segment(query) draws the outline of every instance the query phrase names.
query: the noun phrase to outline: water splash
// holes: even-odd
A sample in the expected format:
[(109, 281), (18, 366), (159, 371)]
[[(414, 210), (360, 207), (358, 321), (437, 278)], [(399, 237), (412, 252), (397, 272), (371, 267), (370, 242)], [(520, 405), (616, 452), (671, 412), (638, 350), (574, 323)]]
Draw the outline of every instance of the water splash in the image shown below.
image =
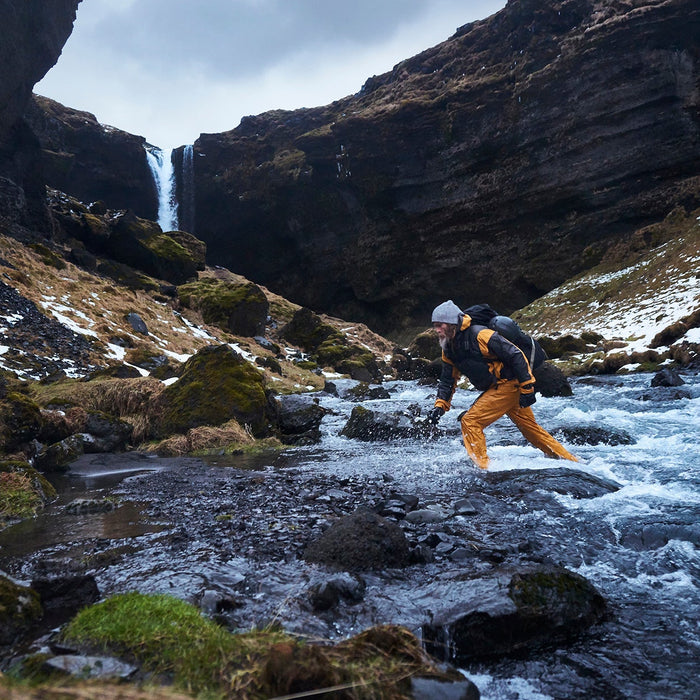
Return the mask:
[(174, 171), (171, 158), (166, 158), (162, 150), (149, 145), (145, 148), (148, 164), (153, 176), (158, 196), (158, 223), (163, 231), (169, 231), (178, 230), (177, 211), (177, 203), (175, 193), (175, 182)]

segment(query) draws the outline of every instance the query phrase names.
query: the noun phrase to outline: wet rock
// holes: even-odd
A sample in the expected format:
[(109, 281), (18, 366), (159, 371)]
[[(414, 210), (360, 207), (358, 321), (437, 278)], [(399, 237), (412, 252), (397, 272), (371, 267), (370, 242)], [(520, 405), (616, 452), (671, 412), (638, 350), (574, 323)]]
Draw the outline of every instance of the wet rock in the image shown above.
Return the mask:
[(644, 393), (640, 395), (639, 399), (643, 401), (672, 401), (692, 398), (692, 394), (688, 390), (676, 387), (657, 386), (653, 391)]
[(65, 511), (70, 514), (75, 515), (80, 515), (92, 513), (99, 513), (112, 512), (116, 507), (114, 500), (102, 499), (95, 499), (79, 498), (72, 501), (65, 506)]
[(558, 439), (576, 445), (596, 445), (601, 443), (611, 445), (626, 445), (633, 444), (634, 441), (631, 436), (622, 430), (618, 430), (596, 426), (582, 426), (578, 427), (558, 427), (551, 431), (552, 435)]
[(373, 411), (362, 406), (354, 406), (349, 419), (340, 434), (345, 437), (369, 442), (434, 435), (435, 427), (423, 422), (416, 422), (412, 417), (400, 412), (388, 414)]
[(343, 600), (351, 604), (359, 603), (363, 598), (366, 586), (363, 580), (348, 573), (343, 573), (313, 586), (309, 592), (309, 600), (314, 610), (318, 612), (326, 611), (334, 608)]
[(84, 441), (81, 435), (77, 434), (69, 436), (50, 445), (42, 449), (36, 456), (34, 462), (37, 469), (46, 473), (61, 472), (67, 471), (71, 463), (84, 453)]
[(566, 396), (571, 396), (573, 391), (568, 379), (561, 369), (549, 362), (545, 362), (533, 372), (536, 379), (536, 391), (545, 397)]
[(327, 412), (313, 398), (306, 395), (290, 395), (275, 397), (272, 402), (277, 421), (277, 425), (281, 440), (287, 444), (311, 444), (320, 441), (320, 423)]
[(430, 678), (419, 678), (413, 677), (411, 680), (411, 697), (415, 700), (479, 700), (480, 693), (476, 685), (467, 679), (460, 681), (447, 681)]
[(572, 469), (562, 468), (553, 468), (534, 471), (530, 470), (516, 470), (501, 472), (488, 472), (485, 476), (488, 482), (495, 487), (490, 493), (519, 497), (525, 496), (537, 490), (550, 491), (570, 495), (576, 499), (595, 498), (619, 490), (619, 484), (590, 474)]
[(676, 370), (671, 368), (665, 368), (655, 374), (651, 381), (651, 387), (675, 387), (683, 385), (685, 383)]
[(450, 517), (453, 513), (442, 508), (436, 506), (412, 511), (406, 515), (406, 521), (416, 524), (422, 524), (443, 522)]
[(32, 579), (31, 588), (39, 594), (43, 611), (42, 623), (48, 627), (54, 627), (64, 623), (76, 614), (81, 609), (97, 601), (100, 596), (94, 575), (66, 575), (54, 577), (43, 577)]
[(137, 667), (112, 657), (79, 655), (59, 655), (46, 660), (45, 664), (49, 670), (58, 671), (82, 679), (127, 679), (136, 673)]
[[(584, 578), (563, 568), (554, 566), (534, 566), (520, 571), (500, 570), (488, 579), (465, 581), (452, 581), (451, 608), (445, 611), (435, 610), (432, 623), (423, 626), (423, 634), (429, 651), (438, 657), (456, 663), (463, 663), (473, 659), (512, 653), (570, 640), (583, 630), (603, 617), (606, 611), (606, 602), (595, 588)], [(454, 601), (461, 594), (464, 600)]]
[(357, 511), (334, 522), (322, 535), (307, 546), (303, 554), (304, 560), (351, 571), (405, 567), (410, 560), (408, 541), (402, 530), (396, 525), (374, 513), (366, 511)]
[(10, 645), (26, 634), (42, 615), (42, 610), (38, 594), (30, 588), (21, 585), (0, 573), (0, 645)]
[(390, 394), (387, 389), (380, 385), (378, 386), (372, 386), (366, 382), (359, 382), (358, 384), (345, 392), (343, 398), (353, 401), (358, 401), (382, 399), (390, 398)]

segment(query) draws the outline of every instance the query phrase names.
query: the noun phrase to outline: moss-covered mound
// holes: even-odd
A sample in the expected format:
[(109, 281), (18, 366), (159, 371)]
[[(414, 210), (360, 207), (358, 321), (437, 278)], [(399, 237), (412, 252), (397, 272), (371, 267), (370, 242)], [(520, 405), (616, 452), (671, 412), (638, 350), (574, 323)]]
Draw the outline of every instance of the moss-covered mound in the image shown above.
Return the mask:
[(158, 435), (164, 437), (176, 433), (185, 433), (192, 428), (207, 425), (216, 426), (235, 418), (241, 425), (248, 426), (255, 436), (266, 435), (268, 424), (267, 399), (263, 373), (257, 369), (226, 345), (206, 346), (186, 362), (179, 380), (164, 390), (160, 397), (161, 413)]
[(424, 676), (450, 681), (461, 679), (455, 671), (440, 670), (423, 651), (417, 638), (406, 629), (395, 626), (375, 627), (335, 646), (310, 644), (275, 630), (252, 631), (244, 634), (231, 634), (215, 623), (203, 617), (194, 606), (169, 596), (128, 593), (115, 596), (83, 610), (68, 624), (63, 633), (64, 640), (87, 651), (115, 654), (131, 659), (145, 671), (173, 680), (175, 686), (202, 697), (234, 697), (246, 700), (284, 696), (321, 696), (318, 690), (335, 688), (331, 695), (340, 698), (363, 697), (389, 700), (410, 697), (410, 678)]
[(16, 391), (9, 391), (0, 401), (0, 452), (8, 453), (18, 449), (38, 435), (41, 427), (41, 416), (39, 406), (29, 398)]
[(294, 315), (291, 320), (280, 332), (281, 337), (299, 346), (310, 355), (310, 360), (321, 367), (327, 367), (362, 381), (377, 381), (382, 377), (374, 355), (364, 347), (350, 342), (343, 334), (308, 308), (301, 308)]
[(252, 282), (235, 282), (209, 278), (183, 285), (178, 288), (178, 296), (181, 304), (200, 312), (205, 323), (214, 325), (233, 334), (250, 337), (263, 334), (269, 311), (269, 303), (263, 291)]

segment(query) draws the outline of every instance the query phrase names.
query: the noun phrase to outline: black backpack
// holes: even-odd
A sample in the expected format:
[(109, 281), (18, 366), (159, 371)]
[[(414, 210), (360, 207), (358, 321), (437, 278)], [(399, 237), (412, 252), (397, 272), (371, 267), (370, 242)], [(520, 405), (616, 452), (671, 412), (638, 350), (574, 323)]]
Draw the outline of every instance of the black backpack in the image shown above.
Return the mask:
[(525, 355), (530, 365), (533, 370), (541, 366), (547, 358), (547, 354), (537, 341), (530, 335), (526, 333), (509, 317), (500, 315), (487, 304), (479, 304), (466, 308), (463, 312), (471, 317), (473, 324), (485, 326), (497, 332), (518, 347)]

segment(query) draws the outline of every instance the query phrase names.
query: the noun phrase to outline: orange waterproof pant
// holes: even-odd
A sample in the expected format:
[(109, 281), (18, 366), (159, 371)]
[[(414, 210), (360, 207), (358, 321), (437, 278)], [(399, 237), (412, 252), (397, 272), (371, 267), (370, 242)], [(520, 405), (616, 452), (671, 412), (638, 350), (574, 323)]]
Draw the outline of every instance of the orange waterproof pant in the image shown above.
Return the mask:
[(551, 435), (538, 424), (530, 407), (524, 408), (519, 407), (520, 386), (514, 379), (490, 388), (480, 395), (468, 411), (460, 418), (464, 444), (471, 459), (482, 469), (487, 469), (489, 462), (483, 429), (504, 415), (508, 416), (528, 441), (549, 456), (574, 461), (579, 460), (570, 453)]

